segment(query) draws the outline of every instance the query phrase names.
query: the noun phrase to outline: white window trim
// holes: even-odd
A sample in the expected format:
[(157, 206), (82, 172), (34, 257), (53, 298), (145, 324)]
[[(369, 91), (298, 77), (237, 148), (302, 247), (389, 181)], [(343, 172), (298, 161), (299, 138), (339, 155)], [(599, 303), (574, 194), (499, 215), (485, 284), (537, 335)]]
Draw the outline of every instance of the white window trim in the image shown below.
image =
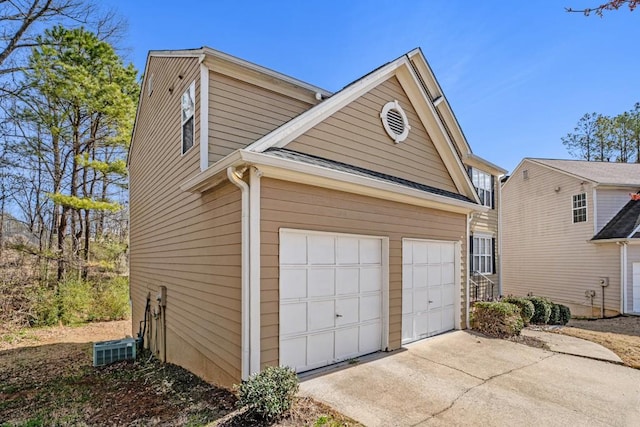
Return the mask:
[[(195, 111), (196, 107), (195, 98), (195, 80), (189, 86), (183, 93), (180, 98), (180, 104), (181, 134), (180, 147), (182, 155), (183, 156), (189, 152), (195, 145)], [(193, 99), (193, 110), (192, 115), (184, 119), (183, 117), (183, 113), (182, 98), (188, 91)], [(186, 150), (184, 150), (184, 125), (193, 117), (193, 122), (192, 145)]]
[[(471, 255), (471, 274), (475, 273), (476, 271), (482, 274), (489, 275), (495, 274), (495, 271), (493, 271), (494, 261), (494, 252), (493, 241), (494, 237), (492, 234), (480, 233), (472, 233), (471, 237), (474, 239)], [(476, 244), (475, 239), (484, 239), (488, 240), (489, 248), (489, 254), (477, 254), (476, 251), (478, 247)], [(487, 257), (489, 261), (489, 271), (482, 271), (482, 268), (474, 269), (474, 258), (479, 256), (478, 265), (480, 267), (484, 264), (479, 261)]]
[[(572, 195), (571, 200), (571, 215), (572, 223), (575, 224), (585, 223), (588, 222), (588, 207), (587, 196), (586, 192), (582, 192), (577, 194)], [(584, 221), (575, 221), (575, 212), (580, 209), (584, 209)], [(573, 205), (575, 205), (575, 197), (582, 196), (580, 195), (584, 195), (584, 206), (582, 206), (577, 208)]]
[[(471, 178), (472, 184), (476, 190), (483, 206), (486, 206), (491, 208), (493, 207), (492, 202), (494, 195), (494, 190), (492, 184), (493, 179), (491, 174), (475, 167), (471, 167)], [(480, 186), (480, 176), (482, 175), (484, 179), (481, 181), (485, 181), (483, 186)], [(480, 194), (480, 189), (484, 190), (484, 201)], [(478, 178), (474, 180), (474, 174)], [(488, 178), (488, 182), (486, 182), (486, 178)]]
[[(385, 130), (390, 137), (397, 143), (403, 142), (408, 136), (409, 132), (411, 128), (408, 121), (406, 114), (402, 108), (397, 100), (389, 102), (384, 105), (380, 114), (380, 117)], [(392, 130), (388, 123), (387, 116), (390, 110), (394, 109), (401, 115), (404, 125), (404, 129), (402, 133), (398, 134)]]

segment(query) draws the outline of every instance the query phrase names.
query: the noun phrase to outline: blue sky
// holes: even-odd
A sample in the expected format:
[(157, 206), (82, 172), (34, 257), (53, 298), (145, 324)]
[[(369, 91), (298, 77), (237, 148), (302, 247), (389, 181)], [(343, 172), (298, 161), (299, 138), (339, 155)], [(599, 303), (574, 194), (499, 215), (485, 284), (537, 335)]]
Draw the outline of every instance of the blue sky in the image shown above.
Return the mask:
[(475, 153), (511, 171), (523, 157), (569, 158), (559, 138), (571, 131), (583, 113), (594, 112), (613, 115), (631, 109), (635, 102), (640, 102), (640, 51), (637, 44), (640, 39), (640, 11), (623, 10), (607, 13), (604, 18), (564, 12), (565, 5), (577, 8), (597, 5), (605, 0), (483, 1), (451, 0), (408, 1), (345, 0), (300, 1), (232, 1), (102, 0), (128, 20), (128, 32), (122, 43), (127, 57), (142, 73), (148, 50), (197, 48), (206, 45), (330, 90), (335, 91), (381, 65), (416, 47), (422, 48)]

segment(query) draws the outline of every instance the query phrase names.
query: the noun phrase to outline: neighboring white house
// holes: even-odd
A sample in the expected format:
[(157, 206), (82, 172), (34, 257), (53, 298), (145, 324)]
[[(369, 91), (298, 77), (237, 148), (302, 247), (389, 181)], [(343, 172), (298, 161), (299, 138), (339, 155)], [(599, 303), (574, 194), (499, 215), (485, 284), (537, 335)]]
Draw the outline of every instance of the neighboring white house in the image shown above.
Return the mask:
[(637, 194), (640, 189), (640, 164), (538, 159), (524, 158), (502, 187), (503, 265), (503, 294), (520, 296), (530, 294), (550, 297), (555, 302), (568, 305), (575, 316), (600, 317), (603, 313), (607, 316), (621, 313), (640, 314), (640, 198)]

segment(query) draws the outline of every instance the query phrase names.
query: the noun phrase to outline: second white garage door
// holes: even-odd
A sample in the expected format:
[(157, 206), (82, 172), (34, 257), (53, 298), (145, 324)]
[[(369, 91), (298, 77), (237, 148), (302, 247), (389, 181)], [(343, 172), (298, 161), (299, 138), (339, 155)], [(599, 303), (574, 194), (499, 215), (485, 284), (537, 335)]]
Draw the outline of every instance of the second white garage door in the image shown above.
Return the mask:
[(452, 242), (403, 239), (402, 306), (402, 340), (403, 344), (424, 338), (453, 329), (455, 325), (455, 314), (456, 292), (459, 288), (456, 278), (456, 243)]
[(289, 366), (301, 372), (376, 351), (382, 349), (383, 311), (384, 239), (376, 237), (291, 230), (280, 230), (280, 274), (279, 357), (281, 365)]

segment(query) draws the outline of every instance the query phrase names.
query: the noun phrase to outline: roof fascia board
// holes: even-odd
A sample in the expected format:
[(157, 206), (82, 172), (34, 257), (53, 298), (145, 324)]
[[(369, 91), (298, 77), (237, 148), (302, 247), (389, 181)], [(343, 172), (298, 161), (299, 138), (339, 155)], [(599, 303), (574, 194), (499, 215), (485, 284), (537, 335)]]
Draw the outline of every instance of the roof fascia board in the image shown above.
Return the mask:
[(610, 189), (622, 189), (626, 190), (631, 189), (635, 189), (640, 188), (640, 184), (628, 184), (608, 183), (595, 183), (594, 186), (596, 188), (605, 190)]
[(260, 168), (265, 176), (329, 188), (337, 190), (416, 205), (435, 208), (459, 213), (484, 212), (489, 209), (477, 204), (426, 192), (379, 180), (291, 160), (245, 150), (237, 150), (211, 167), (186, 181), (180, 186), (181, 190), (191, 192), (203, 192), (216, 186), (226, 179), (226, 170), (229, 166), (254, 165)]
[(267, 75), (254, 68), (249, 68), (236, 62), (230, 62), (216, 56), (205, 56), (203, 62), (212, 72), (224, 75), (274, 92), (283, 94), (291, 98), (299, 100), (312, 105), (316, 105), (318, 101), (315, 96), (318, 92), (272, 75)]
[(640, 245), (640, 239), (634, 238), (612, 238), (610, 239), (606, 239), (588, 240), (587, 242), (595, 244), (612, 243), (624, 243), (632, 245)]
[(482, 167), (490, 169), (490, 172), (498, 176), (507, 174), (508, 171), (488, 161), (487, 160), (472, 153), (469, 153), (465, 156), (464, 161), (472, 166), (476, 164), (482, 165)]
[(533, 163), (564, 174), (568, 176), (588, 182), (592, 184), (597, 184), (597, 182), (583, 176), (566, 171), (555, 166), (548, 165), (538, 160), (538, 159), (529, 158), (525, 160), (527, 160), (531, 161)]
[(210, 57), (218, 58), (225, 61), (257, 72), (288, 83), (308, 90), (315, 93), (318, 92), (327, 97), (332, 95), (332, 93), (326, 90), (303, 81), (256, 64), (206, 46), (201, 49), (203, 50), (204, 54)]
[(427, 130), (432, 129), (436, 131), (429, 133), (439, 154), (443, 160), (458, 190), (463, 194), (479, 203), (480, 201), (471, 181), (462, 162), (455, 149), (443, 124), (439, 119), (433, 105), (429, 100), (413, 68), (409, 66), (397, 70), (396, 75), (402, 87), (409, 97), (416, 110), (423, 124)]
[(290, 142), (327, 118), (331, 115), (385, 80), (393, 74), (399, 65), (407, 61), (406, 57), (401, 57), (349, 86), (328, 99), (305, 112), (278, 128), (246, 147), (247, 151), (262, 152), (269, 148), (274, 147), (282, 148)]
[(420, 48), (418, 48), (407, 54), (417, 68), (426, 84), (433, 97), (432, 101), (439, 97), (443, 97), (443, 102), (439, 103), (436, 108), (443, 114), (443, 118), (451, 132), (456, 133), (453, 137), (461, 152), (466, 154), (472, 152), (471, 148), (459, 124), (437, 79)]
[(639, 225), (626, 237), (629, 238), (633, 238), (631, 237), (640, 231), (640, 225)]
[(137, 132), (138, 122), (139, 115), (142, 102), (145, 91), (144, 89), (146, 84), (147, 76), (147, 69), (148, 71), (151, 56), (151, 52), (149, 52), (146, 59), (145, 66), (143, 73), (138, 100), (131, 137), (131, 142), (128, 149), (127, 160), (127, 168), (129, 167), (130, 161), (130, 157), (132, 150), (133, 142), (135, 138)]

